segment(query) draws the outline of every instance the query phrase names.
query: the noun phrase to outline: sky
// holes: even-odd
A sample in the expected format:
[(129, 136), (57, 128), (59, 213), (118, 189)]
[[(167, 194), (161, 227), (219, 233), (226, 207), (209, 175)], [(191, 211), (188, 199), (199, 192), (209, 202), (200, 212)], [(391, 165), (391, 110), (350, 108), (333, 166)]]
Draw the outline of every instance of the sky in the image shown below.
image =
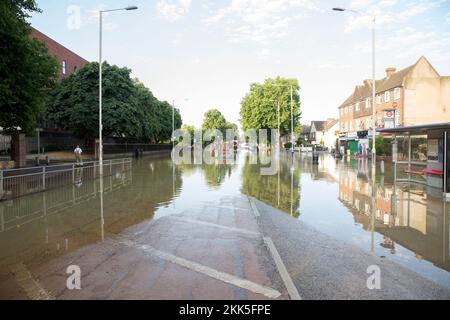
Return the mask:
[[(204, 114), (208, 109), (217, 108), (223, 113), (228, 121), (238, 123), (241, 100), (249, 90), (249, 84), (278, 76), (299, 79), (303, 125), (313, 120), (323, 120), (338, 116), (338, 107), (364, 79), (370, 79), (372, 74), (371, 41), (371, 15), (376, 15), (376, 78), (383, 78), (387, 67), (403, 68), (413, 64), (423, 55), (430, 61), (440, 74), (450, 76), (450, 0), (320, 0), (70, 0), (36, 0), (43, 13), (35, 14), (29, 21), (36, 28), (89, 61), (98, 61), (98, 11), (136, 5), (140, 9), (133, 11), (117, 11), (104, 15), (103, 58), (110, 63), (132, 69), (132, 76), (140, 79), (158, 99), (173, 102), (180, 109), (184, 123), (200, 126)], [(362, 14), (332, 11), (331, 7), (342, 7), (356, 10)]]

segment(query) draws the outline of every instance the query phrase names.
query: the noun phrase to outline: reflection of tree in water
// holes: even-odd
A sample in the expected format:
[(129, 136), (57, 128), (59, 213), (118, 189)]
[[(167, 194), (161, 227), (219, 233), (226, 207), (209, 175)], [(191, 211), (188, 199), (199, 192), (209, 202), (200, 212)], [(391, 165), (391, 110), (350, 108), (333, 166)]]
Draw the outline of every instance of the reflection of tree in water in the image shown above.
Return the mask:
[(281, 164), (280, 169), (280, 202), (278, 207), (278, 174), (268, 176), (260, 174), (260, 165), (250, 164), (248, 158), (243, 166), (242, 175), (242, 182), (241, 193), (251, 196), (267, 204), (277, 208), (291, 215), (291, 197), (292, 195), (292, 213), (294, 217), (298, 217), (300, 215), (299, 211), (300, 191), (300, 172), (298, 168), (294, 170), (293, 179), (293, 186), (292, 190), (293, 194), (291, 195), (291, 174), (289, 166)]
[(230, 177), (232, 172), (235, 168), (235, 166), (230, 164), (214, 164), (210, 165), (206, 164), (203, 164), (202, 169), (204, 173), (204, 177), (206, 182), (209, 187), (215, 188), (220, 186), (225, 181), (226, 177)]

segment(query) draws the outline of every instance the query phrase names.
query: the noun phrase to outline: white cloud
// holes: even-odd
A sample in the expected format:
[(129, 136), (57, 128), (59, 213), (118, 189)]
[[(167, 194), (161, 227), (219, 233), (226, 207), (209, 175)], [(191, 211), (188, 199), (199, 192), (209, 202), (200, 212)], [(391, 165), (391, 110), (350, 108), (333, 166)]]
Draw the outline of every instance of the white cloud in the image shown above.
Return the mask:
[[(204, 20), (205, 24), (212, 24), (222, 22), (226, 24), (225, 28), (230, 39), (234, 42), (246, 41), (250, 40), (263, 43), (269, 40), (283, 37), (287, 33), (289, 26), (292, 22), (301, 18), (305, 10), (312, 10), (317, 9), (314, 0), (232, 0), (229, 5), (220, 9)], [(303, 12), (299, 11), (301, 8)]]
[[(445, 61), (450, 59), (450, 52), (448, 52), (448, 47), (450, 47), (450, 33), (439, 33), (432, 31), (421, 31), (411, 27), (404, 27), (383, 38), (383, 45), (376, 45), (377, 54), (383, 54), (403, 60), (413, 62), (423, 55), (434, 61)], [(371, 44), (365, 42), (365, 44), (355, 46), (355, 51), (367, 54), (371, 53)]]
[(345, 30), (347, 33), (358, 29), (370, 27), (371, 25), (371, 15), (376, 14), (376, 20), (377, 28), (384, 27), (393, 28), (400, 24), (408, 21), (412, 18), (427, 12), (440, 6), (440, 5), (447, 0), (428, 0), (415, 2), (411, 2), (405, 5), (401, 4), (396, 9), (389, 9), (383, 8), (396, 5), (398, 0), (384, 0), (380, 2), (373, 3), (373, 1), (355, 0), (358, 3), (353, 5), (363, 12), (367, 12), (368, 15), (351, 15), (348, 20)]
[(171, 42), (174, 46), (179, 46), (182, 42), (183, 37), (183, 33), (180, 32), (176, 34), (174, 38)]
[(180, 0), (176, 1), (168, 0), (161, 0), (157, 2), (156, 7), (157, 12), (160, 17), (168, 21), (173, 22), (181, 19), (185, 17), (185, 16), (189, 11), (191, 4), (191, 0)]
[(446, 17), (446, 21), (449, 25), (450, 23), (450, 11), (449, 13), (447, 13)]

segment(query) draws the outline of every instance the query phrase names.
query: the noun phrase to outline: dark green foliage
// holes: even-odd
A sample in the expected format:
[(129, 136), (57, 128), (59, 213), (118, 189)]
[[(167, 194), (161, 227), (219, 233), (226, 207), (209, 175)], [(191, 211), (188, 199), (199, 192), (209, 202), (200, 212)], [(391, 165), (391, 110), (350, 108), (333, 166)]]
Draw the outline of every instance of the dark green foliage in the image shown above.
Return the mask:
[[(121, 68), (103, 63), (103, 108), (102, 118), (104, 135), (114, 135), (130, 141), (151, 142), (161, 142), (170, 140), (172, 131), (172, 106), (166, 102), (158, 101), (147, 87), (138, 81), (130, 78), (131, 69)], [(70, 130), (79, 136), (92, 137), (98, 137), (99, 105), (98, 84), (98, 63), (89, 63), (76, 73), (63, 80), (51, 93), (50, 98), (47, 103), (45, 117), (47, 121), (53, 122), (65, 129)], [(175, 128), (181, 128), (181, 117), (179, 111), (175, 109)]]
[(14, 131), (20, 128), (23, 132), (32, 133), (36, 127), (38, 118), (43, 109), (43, 105), (49, 90), (56, 84), (58, 66), (57, 61), (52, 57), (48, 55), (47, 48), (40, 42), (30, 37), (30, 29), (26, 19), (34, 12), (40, 12), (35, 1), (31, 0), (1, 0), (0, 5), (0, 126), (7, 131)]

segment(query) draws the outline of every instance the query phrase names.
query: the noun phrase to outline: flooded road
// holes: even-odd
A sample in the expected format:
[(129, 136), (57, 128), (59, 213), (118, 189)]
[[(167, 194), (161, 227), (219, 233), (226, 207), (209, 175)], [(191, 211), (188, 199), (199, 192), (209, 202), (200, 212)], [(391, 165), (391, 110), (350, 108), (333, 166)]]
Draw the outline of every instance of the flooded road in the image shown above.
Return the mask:
[[(388, 164), (384, 175), (377, 174), (375, 187), (376, 199), (372, 201), (372, 184), (369, 164), (361, 160), (336, 160), (324, 154), (318, 166), (313, 166), (308, 155), (283, 155), (279, 172), (272, 176), (260, 176), (260, 167), (249, 163), (248, 154), (243, 152), (237, 156), (235, 164), (208, 165), (173, 165), (169, 156), (149, 157), (135, 161), (131, 171), (105, 178), (0, 203), (0, 298), (38, 298), (49, 292), (56, 298), (175, 298), (188, 299), (217, 298), (236, 299), (277, 297), (286, 298), (287, 294), (262, 242), (254, 237), (259, 231), (246, 196), (253, 197), (266, 205), (280, 210), (280, 215), (301, 221), (319, 232), (330, 236), (334, 241), (350, 248), (356, 247), (381, 259), (392, 261), (435, 283), (450, 289), (450, 248), (449, 205), (436, 196), (439, 192), (415, 185), (394, 185)], [(65, 268), (71, 264), (80, 264), (92, 274), (92, 279), (84, 281), (90, 289), (78, 294), (65, 291)], [(137, 280), (127, 270), (131, 261), (146, 274), (151, 274), (152, 292), (147, 288), (138, 289), (130, 295), (129, 290), (136, 287)], [(176, 267), (197, 271), (197, 262), (215, 269), (197, 276), (188, 275), (182, 280), (176, 274), (184, 274)], [(102, 280), (96, 273), (96, 262), (102, 269), (101, 256), (116, 257), (123, 259), (102, 267), (108, 276)], [(159, 276), (174, 284), (181, 283), (186, 290), (170, 290), (164, 293), (157, 281)], [(238, 287), (230, 275), (251, 281), (248, 286)], [(175, 265), (167, 276), (167, 265), (160, 265), (159, 259)], [(215, 280), (201, 288), (197, 283), (205, 283), (204, 276)], [(227, 280), (215, 273), (219, 268)], [(139, 250), (144, 251), (146, 256), (140, 255)], [(148, 254), (153, 255), (149, 262)]]

